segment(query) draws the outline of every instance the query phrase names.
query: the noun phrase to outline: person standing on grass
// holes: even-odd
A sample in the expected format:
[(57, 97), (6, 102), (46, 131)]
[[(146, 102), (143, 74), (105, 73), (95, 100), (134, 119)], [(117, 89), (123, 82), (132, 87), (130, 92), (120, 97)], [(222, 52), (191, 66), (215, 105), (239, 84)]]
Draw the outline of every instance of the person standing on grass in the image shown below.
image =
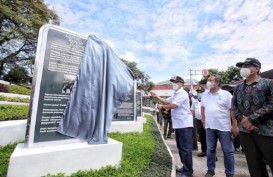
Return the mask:
[(187, 92), (183, 88), (184, 82), (183, 78), (179, 77), (180, 76), (176, 76), (170, 79), (172, 83), (173, 90), (175, 90), (174, 95), (166, 99), (165, 99), (152, 92), (151, 91), (151, 96), (155, 98), (164, 104), (158, 104), (158, 108), (171, 109), (171, 116), (173, 125), (173, 129), (175, 130), (177, 149), (178, 147), (180, 159), (183, 165), (182, 169), (176, 169), (177, 172), (182, 174), (181, 177), (192, 177), (193, 172), (192, 153), (192, 140), (193, 118), (190, 109), (189, 97)]

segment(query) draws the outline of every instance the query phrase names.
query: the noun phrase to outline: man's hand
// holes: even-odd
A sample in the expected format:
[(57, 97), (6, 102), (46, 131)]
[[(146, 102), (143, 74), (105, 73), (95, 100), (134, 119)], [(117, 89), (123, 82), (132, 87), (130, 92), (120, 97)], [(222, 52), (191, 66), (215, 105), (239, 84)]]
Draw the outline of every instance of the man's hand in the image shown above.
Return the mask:
[(163, 105), (162, 104), (158, 104), (157, 107), (159, 109), (161, 109)]
[(242, 126), (248, 130), (248, 131), (252, 131), (259, 128), (255, 126), (248, 120), (248, 117), (243, 116), (243, 119), (241, 121)]
[(150, 92), (151, 96), (151, 97), (156, 98), (159, 96), (155, 93), (153, 92)]
[(234, 136), (235, 137), (239, 134), (239, 130), (238, 126), (232, 126), (231, 131), (231, 132)]

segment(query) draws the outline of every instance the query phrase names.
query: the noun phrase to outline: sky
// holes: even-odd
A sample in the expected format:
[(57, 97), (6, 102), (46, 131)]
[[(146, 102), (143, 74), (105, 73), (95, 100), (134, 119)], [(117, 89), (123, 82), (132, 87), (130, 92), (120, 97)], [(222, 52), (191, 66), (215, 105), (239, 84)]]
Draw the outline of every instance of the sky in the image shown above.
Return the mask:
[(150, 76), (150, 80), (156, 83), (167, 80), (176, 75), (180, 76), (186, 79), (190, 79), (190, 68), (192, 71), (192, 78), (200, 80), (201, 76), (201, 70), (211, 68), (221, 70), (225, 70), (231, 65), (235, 66), (236, 62), (241, 62), (250, 57), (259, 59), (262, 64), (262, 72), (273, 68), (273, 1), (269, 0), (202, 0), (96, 0), (46, 0), (44, 1), (51, 9), (54, 8), (62, 20), (60, 26), (64, 28), (81, 34), (85, 36), (93, 34), (108, 44), (120, 58), (136, 62), (139, 69)]

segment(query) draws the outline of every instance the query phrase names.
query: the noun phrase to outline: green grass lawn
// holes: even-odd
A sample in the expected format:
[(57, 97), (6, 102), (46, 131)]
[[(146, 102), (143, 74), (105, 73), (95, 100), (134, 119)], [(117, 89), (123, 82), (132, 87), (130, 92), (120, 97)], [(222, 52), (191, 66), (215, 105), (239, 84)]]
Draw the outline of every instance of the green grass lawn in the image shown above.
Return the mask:
[[(79, 171), (71, 175), (71, 177), (156, 177), (166, 177), (171, 176), (172, 160), (164, 143), (161, 137), (160, 133), (154, 120), (151, 116), (146, 115), (147, 123), (143, 127), (143, 133), (110, 133), (108, 136), (123, 143), (122, 159), (119, 168), (108, 166), (99, 170)], [(14, 144), (0, 148), (0, 177), (6, 176), (8, 165), (9, 158), (14, 149), (16, 145)], [(65, 177), (65, 175), (60, 173), (55, 175), (48, 174), (47, 177)]]

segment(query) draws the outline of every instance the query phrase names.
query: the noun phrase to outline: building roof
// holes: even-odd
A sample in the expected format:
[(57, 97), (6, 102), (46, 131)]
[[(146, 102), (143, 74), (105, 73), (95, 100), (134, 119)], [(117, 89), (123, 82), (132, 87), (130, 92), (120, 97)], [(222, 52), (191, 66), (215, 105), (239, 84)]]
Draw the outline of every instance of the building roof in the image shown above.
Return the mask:
[[(167, 80), (165, 81), (159, 82), (155, 85), (171, 85), (172, 82), (169, 80)], [(198, 81), (195, 79), (191, 79), (192, 84), (196, 85), (197, 83), (198, 85)], [(185, 79), (185, 84), (183, 85), (190, 85), (190, 79)]]
[(266, 78), (273, 79), (273, 69), (266, 71), (260, 74), (260, 75), (262, 78)]

